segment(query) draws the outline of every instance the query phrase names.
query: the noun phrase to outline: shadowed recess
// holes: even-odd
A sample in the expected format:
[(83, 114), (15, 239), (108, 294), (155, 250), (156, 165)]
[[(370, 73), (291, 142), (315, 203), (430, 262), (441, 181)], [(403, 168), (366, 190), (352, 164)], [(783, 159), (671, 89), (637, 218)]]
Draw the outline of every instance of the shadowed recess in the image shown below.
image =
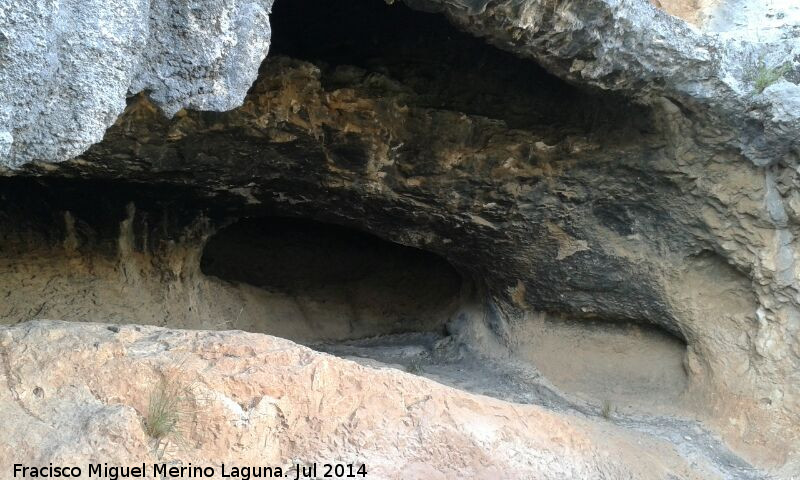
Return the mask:
[(333, 324), (346, 331), (337, 336), (357, 337), (366, 334), (417, 331), (443, 331), (445, 323), (457, 307), (461, 290), (461, 277), (445, 260), (431, 253), (395, 244), (356, 230), (310, 221), (270, 217), (244, 219), (222, 230), (211, 238), (203, 252), (201, 267), (203, 273), (232, 282), (249, 284), (274, 294), (294, 299), (301, 306), (302, 318), (285, 320), (321, 324)]
[[(273, 34), (270, 56), (283, 55), (313, 62), (325, 69), (335, 70), (337, 66), (351, 65), (363, 69), (366, 74), (379, 74), (392, 78), (422, 97), (423, 105), (431, 108), (451, 110), (502, 120), (512, 128), (535, 129), (558, 125), (562, 130), (587, 132), (599, 129), (630, 127), (646, 128), (642, 109), (609, 92), (590, 92), (569, 84), (550, 74), (530, 59), (522, 59), (456, 29), (443, 16), (413, 10), (398, 2), (388, 5), (384, 2), (369, 0), (352, 0), (345, 2), (320, 2), (312, 0), (276, 1), (271, 18)], [(341, 69), (326, 78), (327, 88), (335, 88), (339, 79), (344, 87), (355, 72)]]

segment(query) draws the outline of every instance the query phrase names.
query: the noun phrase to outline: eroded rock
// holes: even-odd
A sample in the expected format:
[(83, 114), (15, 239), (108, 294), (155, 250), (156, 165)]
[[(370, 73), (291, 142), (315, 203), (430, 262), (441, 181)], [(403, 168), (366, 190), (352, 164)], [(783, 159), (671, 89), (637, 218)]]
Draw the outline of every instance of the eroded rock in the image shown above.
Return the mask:
[[(157, 328), (39, 321), (0, 329), (0, 417), (0, 459), (4, 469), (12, 464), (81, 466), (86, 479), (89, 462), (132, 467), (142, 462), (215, 467), (219, 474), (221, 466), (274, 466), (334, 462), (366, 464), (369, 479), (506, 478), (662, 479), (671, 475), (689, 479), (721, 478), (711, 469), (685, 464), (665, 442), (650, 441), (643, 446), (620, 428), (545, 411), (539, 407), (516, 405), (464, 393), (393, 369), (365, 367), (269, 336), (239, 332), (178, 331)], [(169, 437), (163, 453), (156, 453), (154, 440), (144, 432), (149, 400), (164, 378), (191, 387), (192, 408), (180, 416), (181, 442)]]
[[(100, 141), (78, 157), (58, 165), (22, 163), (4, 186), (5, 270), (18, 270), (31, 229), (46, 258), (61, 255), (90, 274), (103, 268), (105, 293), (147, 283), (153, 304), (208, 307), (209, 292), (232, 291), (244, 304), (235, 324), (258, 330), (262, 291), (211, 289), (199, 267), (205, 240), (219, 229), (241, 217), (285, 216), (317, 220), (365, 230), (392, 242), (425, 250), (443, 258), (473, 285), (468, 312), (451, 320), (484, 341), (508, 347), (541, 310), (575, 319), (644, 323), (666, 331), (685, 354), (686, 391), (676, 395), (738, 450), (767, 465), (788, 465), (800, 446), (797, 416), (800, 411), (800, 290), (796, 262), (798, 165), (797, 42), (790, 10), (755, 9), (775, 17), (765, 38), (751, 38), (735, 22), (712, 21), (711, 15), (735, 14), (738, 1), (687, 9), (697, 24), (693, 27), (642, 0), (524, 1), (412, 0), (408, 5), (444, 15), (425, 15), (375, 1), (314, 7), (292, 0), (276, 6), (274, 50), (241, 107), (222, 113), (182, 110), (171, 116), (189, 90), (201, 96), (190, 107), (205, 109), (210, 98), (198, 89), (173, 88), (171, 72), (153, 66), (140, 81), (165, 88), (130, 98), (126, 110)], [(96, 307), (78, 295), (74, 306), (45, 303), (45, 310), (16, 311), (9, 320), (26, 320), (50, 311), (81, 320)], [(99, 219), (90, 202), (80, 200), (81, 183), (99, 179), (116, 192)], [(214, 326), (174, 307), (153, 309), (181, 325)], [(113, 305), (121, 322), (138, 307), (123, 294)], [(154, 49), (146, 54), (157, 66), (167, 53)], [(478, 38), (468, 37), (450, 28), (441, 16)], [(169, 29), (159, 37), (167, 51), (173, 40)], [(149, 201), (141, 185), (152, 187), (159, 201)], [(53, 285), (46, 275), (36, 277), (45, 290)], [(676, 14), (674, 1), (661, 6)]]
[(101, 139), (105, 130), (123, 110), (127, 96), (145, 90), (169, 115), (184, 107), (202, 110), (227, 110), (240, 104), (268, 50), (270, 37), (269, 12), (273, 0), (155, 1), (81, 1), (54, 2), (31, 0), (21, 0), (5, 4), (0, 11), (0, 166), (13, 169), (33, 161), (56, 162), (73, 158)]

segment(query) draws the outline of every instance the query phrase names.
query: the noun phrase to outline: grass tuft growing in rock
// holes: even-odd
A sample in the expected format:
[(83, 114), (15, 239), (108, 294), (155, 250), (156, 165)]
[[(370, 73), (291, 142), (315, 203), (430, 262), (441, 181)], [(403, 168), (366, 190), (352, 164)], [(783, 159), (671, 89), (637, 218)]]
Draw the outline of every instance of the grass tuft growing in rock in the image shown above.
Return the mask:
[(181, 402), (180, 395), (173, 386), (169, 385), (164, 380), (151, 395), (145, 421), (145, 431), (147, 435), (155, 439), (161, 439), (166, 437), (171, 434), (176, 430), (180, 415), (178, 409)]
[(607, 420), (611, 420), (614, 412), (614, 408), (610, 400), (605, 400), (602, 405), (601, 412), (602, 417)]
[(778, 81), (791, 71), (791, 65), (788, 63), (772, 68), (768, 67), (762, 62), (759, 66), (755, 74), (754, 81), (756, 92), (760, 94), (767, 88)]
[(159, 459), (163, 454), (169, 443), (180, 444), (184, 441), (187, 427), (193, 424), (194, 407), (196, 400), (191, 387), (183, 384), (176, 375), (165, 375), (151, 393), (147, 409), (143, 420), (144, 432), (154, 440), (154, 449)]

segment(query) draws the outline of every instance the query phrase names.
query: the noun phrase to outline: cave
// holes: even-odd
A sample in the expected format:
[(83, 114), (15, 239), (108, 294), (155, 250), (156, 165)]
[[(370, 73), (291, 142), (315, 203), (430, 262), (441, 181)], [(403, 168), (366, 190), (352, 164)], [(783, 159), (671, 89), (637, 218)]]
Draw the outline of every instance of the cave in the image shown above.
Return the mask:
[(234, 196), (210, 198), (196, 189), (171, 185), (144, 185), (127, 181), (16, 177), (0, 179), (0, 272), (5, 280), (0, 290), (2, 322), (11, 324), (37, 318), (159, 325), (172, 328), (223, 330), (236, 329), (278, 336), (361, 362), (388, 364), (468, 390), (530, 403), (564, 405), (562, 395), (526, 380), (520, 369), (537, 368), (559, 389), (586, 403), (610, 398), (627, 410), (652, 409), (667, 401), (677, 403), (688, 384), (683, 365), (687, 343), (659, 327), (609, 319), (580, 320), (561, 312), (541, 313), (507, 321), (487, 289), (486, 279), (476, 274), (481, 268), (457, 267), (442, 255), (379, 237), (361, 229), (302, 216), (279, 216), (274, 206), (267, 212), (244, 215)]
[[(616, 93), (575, 85), (552, 75), (535, 62), (493, 46), (454, 27), (444, 16), (373, 0), (329, 2), (294, 0), (276, 2), (271, 17), (273, 34), (270, 52), (242, 107), (225, 113), (187, 110), (167, 119), (145, 93), (129, 96), (126, 112), (82, 157), (49, 167), (27, 165), (23, 175), (4, 180), (2, 271), (22, 287), (8, 289), (0, 313), (7, 324), (30, 317), (151, 324), (174, 328), (247, 331), (271, 334), (363, 361), (370, 358), (423, 373), (440, 370), (442, 381), (503, 398), (536, 389), (500, 359), (492, 367), (507, 373), (508, 383), (490, 376), (477, 357), (512, 358), (528, 366), (547, 363), (538, 352), (578, 350), (568, 370), (553, 369), (552, 374), (580, 378), (581, 365), (624, 363), (625, 378), (616, 383), (614, 367), (595, 370), (595, 384), (582, 401), (598, 404), (604, 382), (641, 393), (640, 397), (677, 399), (687, 386), (683, 363), (688, 341), (649, 266), (589, 245), (622, 244), (634, 236), (657, 237), (667, 250), (683, 248), (686, 238), (665, 209), (678, 190), (672, 181), (652, 174), (645, 165), (659, 143), (650, 110)], [(578, 392), (586, 382), (567, 380), (557, 386)], [(465, 368), (476, 380), (462, 382)], [(638, 365), (665, 365), (647, 372)]]
[[(339, 461), (364, 454), (374, 478), (673, 478), (732, 479), (795, 478), (800, 468), (800, 267), (800, 206), (798, 10), (791, 0), (585, 0), (160, 0), (156, 2), (10, 0), (0, 19), (0, 425), (0, 464), (46, 464), (96, 457), (112, 463), (217, 461), (224, 451), (231, 462)], [(178, 456), (153, 432), (149, 405), (175, 365), (188, 384), (202, 387), (200, 420), (189, 436), (197, 456)]]
[(259, 289), (272, 299), (273, 307), (263, 320), (263, 331), (292, 339), (307, 342), (353, 339), (382, 335), (415, 332), (444, 333), (446, 324), (459, 307), (462, 295), (462, 278), (452, 266), (439, 256), (417, 249), (388, 242), (369, 234), (348, 228), (300, 219), (262, 217), (242, 219), (214, 234), (205, 244), (200, 265), (203, 274), (238, 285), (245, 284)]

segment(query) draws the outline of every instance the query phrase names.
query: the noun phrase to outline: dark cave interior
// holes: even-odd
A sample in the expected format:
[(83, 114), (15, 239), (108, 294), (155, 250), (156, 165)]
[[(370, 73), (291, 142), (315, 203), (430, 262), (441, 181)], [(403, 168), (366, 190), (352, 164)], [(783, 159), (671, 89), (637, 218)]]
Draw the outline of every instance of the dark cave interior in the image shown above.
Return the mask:
[[(273, 33), (270, 56), (279, 55), (310, 61), (325, 69), (333, 70), (338, 66), (349, 65), (389, 77), (410, 88), (422, 98), (423, 106), (467, 113), (504, 121), (511, 128), (539, 130), (557, 126), (560, 130), (582, 133), (632, 127), (646, 131), (651, 128), (646, 110), (608, 92), (587, 91), (567, 83), (549, 73), (530, 59), (523, 59), (494, 47), (479, 39), (456, 29), (443, 16), (414, 10), (398, 2), (388, 5), (384, 2), (369, 0), (353, 0), (345, 2), (320, 2), (313, 0), (276, 1), (271, 18)], [(336, 88), (336, 75), (330, 75), (328, 88)]]
[(458, 306), (462, 289), (462, 279), (458, 272), (442, 258), (431, 253), (385, 241), (370, 234), (344, 227), (300, 219), (262, 217), (242, 219), (213, 235), (204, 248), (201, 264), (202, 273), (235, 283), (245, 283), (268, 291), (318, 304), (345, 305), (352, 311), (353, 329), (360, 329), (359, 322), (380, 322), (386, 325), (386, 334), (413, 331), (443, 331), (445, 323)]

